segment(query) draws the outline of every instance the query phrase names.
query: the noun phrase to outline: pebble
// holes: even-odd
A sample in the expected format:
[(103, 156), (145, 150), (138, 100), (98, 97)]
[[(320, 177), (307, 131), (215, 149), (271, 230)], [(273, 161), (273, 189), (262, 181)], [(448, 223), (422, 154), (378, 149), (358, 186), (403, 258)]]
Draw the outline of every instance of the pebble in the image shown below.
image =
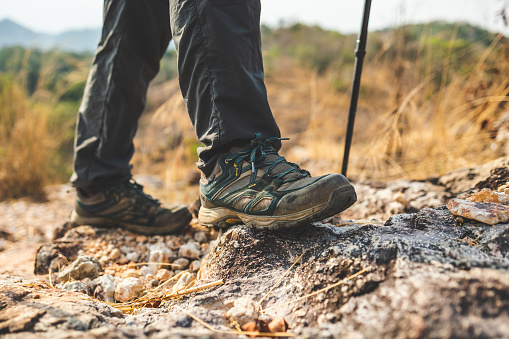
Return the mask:
[(120, 281), (117, 285), (115, 289), (115, 293), (114, 295), (116, 300), (120, 302), (124, 302), (135, 298), (139, 296), (143, 290), (143, 285), (139, 278), (129, 277)]
[(153, 245), (150, 249), (149, 262), (149, 267), (155, 272), (160, 269), (165, 267), (164, 263), (169, 263), (173, 256), (173, 251), (172, 251), (164, 245), (157, 244), (159, 245)]
[(182, 270), (186, 269), (189, 264), (189, 260), (184, 258), (179, 258), (175, 260), (174, 260), (172, 265), (173, 269), (178, 270)]
[(257, 322), (259, 314), (256, 310), (254, 301), (248, 297), (242, 297), (234, 301), (234, 307), (229, 310), (226, 314), (229, 320), (233, 323), (237, 323), (241, 326), (249, 322)]
[(107, 302), (114, 302), (115, 286), (115, 280), (113, 276), (109, 274), (105, 274), (97, 278), (92, 281), (92, 285), (95, 286), (94, 297), (101, 299)]
[(208, 238), (206, 233), (204, 232), (196, 232), (194, 236), (194, 240), (198, 241), (200, 243), (204, 243), (208, 242)]
[(184, 272), (180, 277), (176, 284), (174, 285), (172, 289), (172, 293), (175, 293), (180, 290), (189, 285), (194, 279), (195, 278), (193, 274), (188, 272)]
[(137, 278), (139, 275), (138, 271), (134, 269), (129, 269), (125, 271), (124, 271), (121, 276), (122, 278), (126, 278), (131, 277)]
[(207, 253), (210, 247), (210, 244), (208, 243), (202, 243), (201, 246), (201, 250), (203, 253)]
[(126, 253), (125, 258), (130, 261), (133, 262), (134, 262), (138, 261), (139, 257), (139, 254), (135, 252), (129, 252), (131, 253)]
[(154, 274), (154, 270), (150, 267), (148, 266), (144, 266), (140, 268), (139, 274), (140, 276), (144, 276), (144, 277), (149, 275), (153, 275)]
[(155, 278), (161, 282), (162, 282), (166, 281), (171, 278), (174, 274), (173, 272), (166, 269), (159, 269), (156, 274)]
[(59, 273), (57, 279), (60, 282), (66, 282), (71, 279), (77, 280), (81, 280), (88, 277), (92, 279), (96, 278), (101, 270), (102, 270), (101, 265), (97, 259), (93, 257), (87, 256), (79, 256), (76, 260)]
[(195, 272), (199, 270), (201, 266), (201, 264), (202, 264), (200, 260), (196, 260), (192, 262), (191, 263), (189, 267), (189, 269), (191, 272)]
[(196, 259), (200, 258), (201, 252), (199, 248), (193, 243), (189, 243), (181, 246), (179, 250), (178, 256), (192, 259)]
[(109, 259), (112, 260), (116, 260), (121, 257), (121, 252), (118, 248), (114, 248), (110, 253), (109, 255)]
[(59, 288), (66, 291), (71, 291), (78, 292), (86, 294), (88, 294), (89, 289), (86, 283), (85, 283), (81, 281), (75, 281), (69, 282), (69, 281), (65, 283), (62, 285), (57, 287)]
[(81, 282), (82, 282), (88, 286), (90, 286), (92, 281), (92, 279), (91, 279), (87, 277), (87, 278), (82, 279)]
[(140, 243), (144, 243), (147, 242), (147, 237), (143, 235), (138, 235), (136, 238), (136, 242)]

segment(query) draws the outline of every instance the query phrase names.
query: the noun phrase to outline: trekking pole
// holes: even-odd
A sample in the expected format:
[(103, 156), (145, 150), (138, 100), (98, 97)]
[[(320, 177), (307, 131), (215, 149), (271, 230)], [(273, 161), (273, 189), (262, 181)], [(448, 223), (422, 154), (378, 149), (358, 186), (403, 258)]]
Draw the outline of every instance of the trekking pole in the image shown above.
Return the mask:
[(342, 168), (342, 174), (346, 177), (350, 149), (352, 140), (355, 118), (357, 107), (363, 62), (366, 51), (367, 31), (371, 4), (371, 0), (366, 0), (365, 3), (363, 18), (360, 34), (358, 38), (355, 53), (356, 57), (354, 67), (354, 73), (351, 94), (347, 129), (344, 154)]

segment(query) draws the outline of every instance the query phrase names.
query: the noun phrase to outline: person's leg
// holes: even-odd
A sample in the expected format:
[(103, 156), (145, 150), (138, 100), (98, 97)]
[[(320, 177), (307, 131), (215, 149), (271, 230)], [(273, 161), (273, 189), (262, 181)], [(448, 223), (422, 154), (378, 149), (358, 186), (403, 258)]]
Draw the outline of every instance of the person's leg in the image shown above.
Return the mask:
[(71, 180), (77, 191), (75, 207), (70, 220), (77, 225), (118, 226), (137, 232), (148, 234), (158, 234), (175, 232), (188, 224), (192, 217), (185, 205), (161, 206), (160, 202), (145, 194), (141, 186), (131, 180), (130, 161), (134, 151), (133, 140), (137, 127), (137, 122), (144, 108), (147, 89), (150, 82), (158, 72), (160, 59), (164, 54), (171, 39), (168, 0), (107, 0), (104, 4), (104, 23), (101, 41), (94, 58), (78, 117), (75, 146), (74, 173)]
[(202, 178), (200, 185), (201, 204), (199, 215), (200, 224), (211, 227), (226, 227), (241, 222), (252, 227), (272, 229), (297, 226), (323, 219), (343, 211), (356, 201), (355, 191), (346, 178), (339, 174), (314, 177), (279, 155), (280, 133), (268, 104), (263, 72), (259, 23), (260, 15), (260, 0), (170, 0), (170, 12), (172, 32), (177, 50), (180, 85), (189, 113), (199, 139), (205, 144), (200, 153), (201, 168), (206, 178)]
[(74, 186), (88, 192), (95, 192), (105, 188), (117, 185), (130, 179), (131, 173), (129, 163), (134, 152), (133, 140), (137, 127), (138, 120), (144, 108), (147, 89), (150, 82), (158, 72), (160, 59), (164, 55), (171, 37), (169, 22), (168, 0), (106, 0), (104, 4), (104, 23), (101, 40), (95, 55), (78, 116), (75, 143), (74, 173), (71, 180)]
[[(189, 114), (199, 139), (206, 146), (199, 150), (200, 167), (207, 175), (211, 171), (219, 154), (228, 150), (232, 146), (239, 145), (246, 146), (255, 136), (255, 132), (260, 133), (263, 138), (280, 137), (280, 132), (268, 103), (264, 79), (260, 35), (260, 2), (256, 0), (170, 0), (170, 19), (173, 37), (178, 54), (178, 65), (180, 85)], [(276, 148), (281, 145), (276, 141)]]

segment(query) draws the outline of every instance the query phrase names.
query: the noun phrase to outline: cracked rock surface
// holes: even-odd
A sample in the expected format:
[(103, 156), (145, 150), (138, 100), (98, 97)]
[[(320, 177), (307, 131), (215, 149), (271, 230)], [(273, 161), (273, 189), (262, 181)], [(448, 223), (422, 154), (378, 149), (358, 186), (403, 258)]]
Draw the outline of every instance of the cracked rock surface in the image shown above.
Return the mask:
[[(356, 205), (362, 219), (376, 216), (376, 220), (336, 222), (340, 218), (331, 218), (328, 222), (311, 224), (297, 229), (267, 232), (236, 225), (219, 236), (201, 228), (188, 227), (181, 235), (164, 236), (141, 236), (117, 229), (98, 229), (91, 227), (61, 227), (55, 239), (41, 247), (36, 257), (35, 272), (42, 275), (38, 279), (17, 277), (11, 274), (0, 275), (0, 337), (11, 338), (238, 338), (238, 335), (212, 331), (193, 319), (190, 314), (204, 321), (217, 330), (233, 331), (227, 315), (244, 298), (259, 306), (251, 318), (266, 323), (283, 318), (297, 338), (505, 338), (509, 332), (509, 223), (490, 225), (452, 215), (444, 204), (466, 187), (473, 188), (479, 183), (505, 183), (502, 171), (485, 167), (476, 178), (474, 169), (460, 171), (450, 176), (450, 181), (437, 180), (442, 186), (427, 182), (404, 182), (359, 186), (365, 197)], [(127, 279), (138, 279), (146, 290), (179, 274), (184, 286), (183, 276), (196, 281), (194, 287), (223, 279), (226, 283), (163, 303), (122, 313), (111, 304), (100, 300), (115, 301), (115, 287)], [(99, 271), (89, 276), (70, 278), (68, 290), (53, 288), (59, 273), (83, 256), (91, 257)], [(353, 218), (353, 208), (343, 218)], [(168, 291), (179, 287), (168, 283)], [(391, 207), (402, 213), (392, 215)], [(493, 165), (499, 166), (503, 159)]]
[[(233, 227), (220, 237), (205, 258), (199, 274), (200, 284), (224, 278), (227, 284), (183, 297), (181, 301), (171, 301), (156, 309), (141, 309), (133, 315), (124, 315), (108, 305), (76, 293), (35, 286), (14, 278), (3, 277), (0, 289), (0, 333), (13, 337), (35, 334), (50, 337), (66, 333), (94, 337), (104, 336), (105, 327), (109, 329), (108, 335), (120, 338), (139, 337), (157, 337), (167, 333), (180, 337), (218, 336), (187, 316), (182, 310), (186, 310), (219, 329), (228, 330), (227, 312), (240, 297), (250, 297), (257, 303), (271, 288), (298, 257), (303, 255), (300, 261), (262, 303), (261, 317), (267, 319), (284, 316), (293, 332), (299, 337), (399, 337), (404, 338), (439, 337), (501, 337), (509, 332), (509, 224), (500, 224), (489, 227), (482, 223), (467, 222), (460, 225), (446, 208), (423, 209), (420, 213), (395, 215), (383, 225), (366, 224), (338, 227), (328, 224), (316, 224), (289, 231), (265, 232), (240, 226)], [(319, 294), (294, 302), (298, 298), (343, 280), (343, 284)], [(364, 269), (363, 273), (351, 279), (345, 279)]]

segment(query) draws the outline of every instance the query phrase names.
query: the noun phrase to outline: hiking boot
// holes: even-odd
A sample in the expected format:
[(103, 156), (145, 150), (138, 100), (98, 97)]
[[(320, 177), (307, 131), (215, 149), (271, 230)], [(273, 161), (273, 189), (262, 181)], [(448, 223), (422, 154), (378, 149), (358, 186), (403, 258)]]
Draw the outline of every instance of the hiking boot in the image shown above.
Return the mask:
[(193, 218), (185, 205), (178, 205), (163, 207), (159, 201), (144, 193), (142, 186), (133, 181), (129, 181), (117, 186), (108, 188), (96, 194), (90, 195), (86, 195), (79, 189), (76, 197), (75, 206), (71, 216), (71, 222), (80, 225), (89, 225), (101, 227), (106, 227), (117, 226), (138, 233), (149, 234), (160, 234), (175, 233), (187, 225)]
[(343, 211), (355, 203), (357, 197), (353, 187), (344, 176), (337, 174), (330, 174), (314, 178), (306, 171), (278, 154), (271, 141), (289, 139), (271, 138), (261, 141), (261, 135), (257, 133), (255, 139), (245, 148), (219, 157), (212, 174), (207, 178), (202, 178), (200, 185), (201, 206), (198, 217), (201, 224), (210, 227), (228, 227), (234, 224), (243, 223), (247, 226), (262, 229), (278, 229), (298, 226), (330, 217)]

